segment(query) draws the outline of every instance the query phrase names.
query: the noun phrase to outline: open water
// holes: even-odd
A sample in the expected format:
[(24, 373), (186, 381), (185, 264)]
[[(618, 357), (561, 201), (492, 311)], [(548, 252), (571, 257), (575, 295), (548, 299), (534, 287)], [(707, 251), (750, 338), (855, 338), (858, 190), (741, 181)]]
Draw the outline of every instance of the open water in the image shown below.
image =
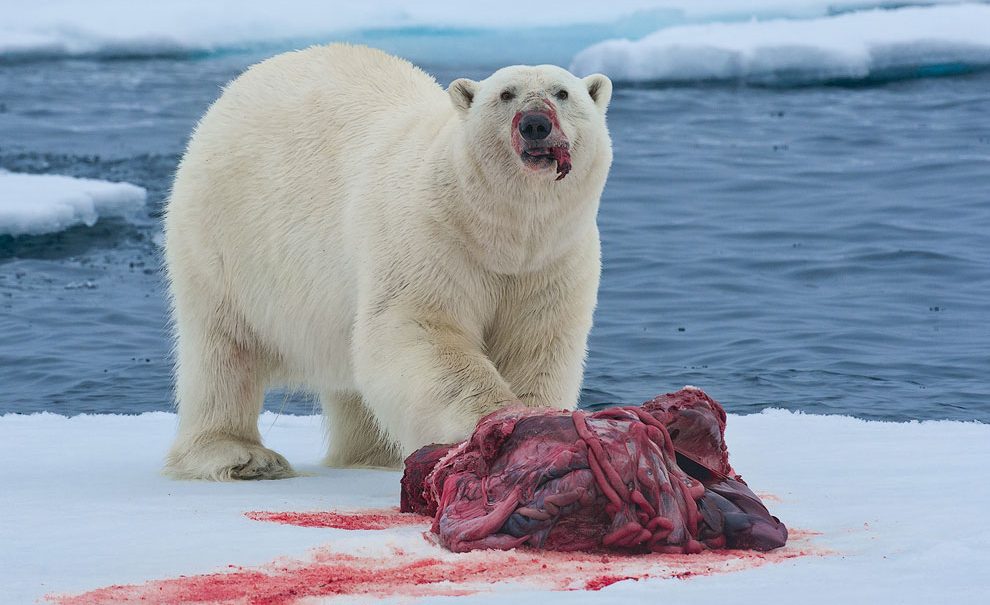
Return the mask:
[[(617, 87), (608, 116), (616, 157), (600, 210), (604, 271), (581, 404), (637, 402), (690, 383), (704, 388), (733, 412), (753, 412), (769, 406), (886, 420), (931, 419), (990, 420), (990, 73), (977, 71), (949, 77), (859, 82), (854, 85), (751, 86), (731, 83)], [(133, 182), (148, 189), (147, 215), (137, 221), (109, 220), (47, 236), (0, 237), (0, 413), (49, 411), (64, 414), (165, 410), (171, 407), (170, 345), (158, 239), (160, 208), (190, 130), (226, 82), (260, 57), (244, 54), (200, 56), (91, 57), (0, 62), (0, 167), (12, 171), (63, 174)], [(423, 65), (444, 83), (458, 76), (481, 78), (499, 66), (476, 62), (460, 67)], [(315, 405), (306, 395), (275, 392), (266, 405), (290, 413), (310, 413)]]

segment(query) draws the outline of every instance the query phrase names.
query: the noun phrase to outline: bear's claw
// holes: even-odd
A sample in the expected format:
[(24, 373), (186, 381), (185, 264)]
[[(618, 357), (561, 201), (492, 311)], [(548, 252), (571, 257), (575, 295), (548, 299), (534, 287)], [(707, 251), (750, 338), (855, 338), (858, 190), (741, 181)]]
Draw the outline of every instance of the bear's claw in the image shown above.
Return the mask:
[(297, 476), (289, 463), (281, 454), (257, 444), (249, 443), (234, 439), (223, 439), (207, 443), (196, 444), (183, 451), (173, 451), (169, 456), (164, 473), (174, 478), (181, 479), (200, 479), (222, 481), (283, 479)]

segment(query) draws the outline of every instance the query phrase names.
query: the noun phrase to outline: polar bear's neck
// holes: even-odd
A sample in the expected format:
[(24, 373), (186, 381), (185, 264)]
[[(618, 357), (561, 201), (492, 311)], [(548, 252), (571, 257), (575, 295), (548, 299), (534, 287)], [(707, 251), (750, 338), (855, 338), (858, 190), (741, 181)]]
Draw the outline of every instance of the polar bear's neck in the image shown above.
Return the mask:
[(442, 223), (462, 241), (468, 253), (489, 270), (503, 274), (516, 274), (540, 270), (572, 252), (576, 247), (588, 243), (588, 237), (597, 240), (596, 217), (599, 199), (604, 183), (589, 183), (579, 180), (580, 175), (572, 180), (537, 182), (525, 179), (514, 164), (503, 172), (484, 168), (477, 154), (463, 144), (463, 140), (451, 132), (452, 140), (434, 172), (434, 184), (443, 199), (436, 209), (442, 216)]

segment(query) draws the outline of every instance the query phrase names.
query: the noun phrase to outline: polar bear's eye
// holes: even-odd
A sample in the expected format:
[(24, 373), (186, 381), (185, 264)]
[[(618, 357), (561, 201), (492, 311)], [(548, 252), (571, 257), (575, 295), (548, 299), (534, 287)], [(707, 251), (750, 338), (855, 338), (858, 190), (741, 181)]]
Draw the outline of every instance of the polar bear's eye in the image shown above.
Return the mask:
[(568, 98), (568, 94), (567, 90), (561, 90), (554, 95), (560, 100), (565, 100)]
[(512, 100), (515, 96), (515, 94), (508, 90), (506, 90), (501, 92), (500, 97), (502, 101), (508, 101)]

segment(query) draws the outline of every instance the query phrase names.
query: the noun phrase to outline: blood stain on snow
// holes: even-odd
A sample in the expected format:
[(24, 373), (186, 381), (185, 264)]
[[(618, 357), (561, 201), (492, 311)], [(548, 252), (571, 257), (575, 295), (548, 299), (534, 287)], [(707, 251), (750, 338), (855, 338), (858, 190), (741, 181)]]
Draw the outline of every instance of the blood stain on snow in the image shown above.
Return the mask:
[(788, 540), (789, 544), (798, 541), (807, 541), (815, 537), (823, 535), (822, 532), (808, 529), (794, 528), (788, 528)]
[(618, 582), (625, 580), (639, 580), (641, 576), (613, 576), (605, 575), (590, 579), (585, 582), (584, 589), (590, 591), (597, 591)]
[(253, 520), (279, 523), (304, 527), (341, 529), (348, 530), (380, 530), (409, 525), (427, 525), (431, 523), (431, 518), (420, 515), (400, 512), (395, 508), (345, 512), (322, 511), (308, 512), (290, 512), (256, 511), (245, 512), (245, 516)]
[[(738, 571), (805, 556), (825, 556), (831, 553), (809, 544), (816, 532), (796, 530), (787, 547), (766, 553), (751, 551), (708, 551), (693, 555), (625, 555), (575, 552), (571, 553), (517, 549), (513, 551), (477, 551), (456, 555), (433, 545), (419, 555), (396, 548), (382, 548), (387, 552), (377, 557), (338, 553), (327, 548), (315, 549), (308, 560), (279, 559), (260, 567), (229, 566), (228, 572), (170, 578), (132, 585), (113, 585), (76, 595), (48, 595), (46, 599), (59, 605), (101, 605), (133, 603), (227, 605), (291, 605), (308, 598), (345, 599), (349, 596), (392, 597), (460, 596), (522, 587), (555, 591), (600, 590), (624, 580), (681, 579)], [(426, 518), (387, 510), (374, 512), (328, 513), (250, 513), (249, 518), (314, 527), (327, 527), (351, 529), (382, 529), (402, 525), (425, 524)]]
[(620, 581), (671, 578), (683, 579), (737, 571), (817, 553), (789, 547), (772, 553), (756, 553), (749, 551), (715, 551), (694, 555), (653, 555), (623, 556), (527, 551), (481, 551), (459, 555), (440, 553), (433, 557), (394, 553), (383, 557), (368, 557), (339, 554), (328, 550), (316, 551), (311, 561), (281, 561), (258, 568), (233, 567), (231, 572), (172, 578), (137, 585), (115, 585), (72, 596), (49, 595), (49, 600), (60, 605), (100, 605), (154, 602), (161, 605), (210, 604), (290, 605), (304, 598), (344, 598), (349, 595), (426, 597), (431, 596), (459, 596), (508, 588), (512, 585), (548, 590), (599, 590)]

